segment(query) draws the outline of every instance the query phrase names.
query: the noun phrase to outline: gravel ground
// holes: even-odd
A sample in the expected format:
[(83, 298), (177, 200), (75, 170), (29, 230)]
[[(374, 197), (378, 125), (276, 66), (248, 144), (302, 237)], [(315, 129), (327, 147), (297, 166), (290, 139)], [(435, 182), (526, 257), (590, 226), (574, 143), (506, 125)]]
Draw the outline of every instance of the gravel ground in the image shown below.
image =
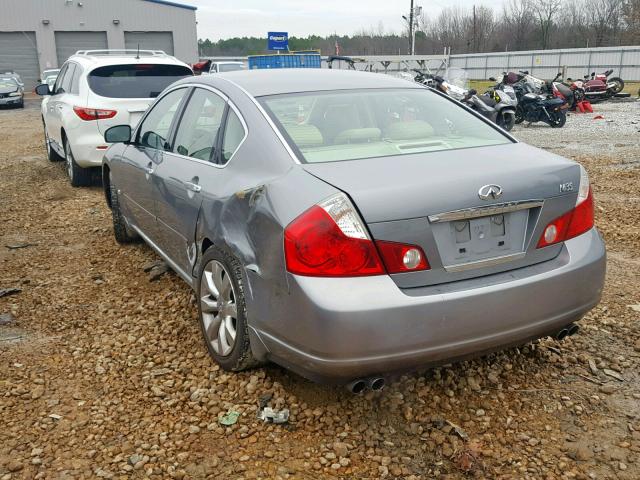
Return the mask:
[[(339, 388), (315, 385), (274, 365), (237, 374), (222, 373), (208, 357), (200, 335), (192, 292), (171, 272), (151, 282), (143, 267), (158, 258), (145, 245), (118, 246), (113, 239), (110, 216), (99, 188), (74, 189), (67, 185), (62, 165), (47, 162), (37, 104), (32, 101), (26, 110), (0, 111), (0, 286), (22, 291), (0, 298), (0, 479), (281, 478), (312, 479), (355, 478), (640, 479), (640, 283), (639, 134), (639, 102), (597, 106), (605, 121), (574, 115), (562, 131), (540, 126), (514, 129), (515, 136), (582, 161), (591, 174), (597, 201), (597, 221), (610, 250), (607, 283), (602, 303), (584, 318), (581, 332), (561, 344), (548, 339), (477, 360), (398, 378), (381, 393), (353, 396)], [(291, 415), (288, 425), (265, 424), (255, 417), (261, 397), (274, 408), (289, 407)], [(241, 413), (235, 425), (223, 427), (218, 420), (230, 410)]]

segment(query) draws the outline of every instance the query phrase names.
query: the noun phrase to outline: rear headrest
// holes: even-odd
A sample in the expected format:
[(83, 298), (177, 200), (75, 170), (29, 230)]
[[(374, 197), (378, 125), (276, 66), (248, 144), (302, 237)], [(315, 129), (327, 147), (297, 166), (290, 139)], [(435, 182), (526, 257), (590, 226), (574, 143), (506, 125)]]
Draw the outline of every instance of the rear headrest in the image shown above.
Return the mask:
[(376, 141), (381, 139), (381, 130), (377, 128), (359, 128), (357, 129), (349, 129), (341, 132), (334, 138), (334, 144), (367, 143), (365, 142)]
[(399, 121), (391, 123), (385, 130), (385, 138), (392, 140), (404, 140), (423, 139), (427, 137), (433, 136), (434, 132), (433, 128), (428, 122), (417, 120), (410, 121)]
[(296, 145), (300, 148), (321, 146), (324, 142), (322, 134), (318, 128), (313, 125), (305, 124), (286, 124), (285, 128), (287, 132)]

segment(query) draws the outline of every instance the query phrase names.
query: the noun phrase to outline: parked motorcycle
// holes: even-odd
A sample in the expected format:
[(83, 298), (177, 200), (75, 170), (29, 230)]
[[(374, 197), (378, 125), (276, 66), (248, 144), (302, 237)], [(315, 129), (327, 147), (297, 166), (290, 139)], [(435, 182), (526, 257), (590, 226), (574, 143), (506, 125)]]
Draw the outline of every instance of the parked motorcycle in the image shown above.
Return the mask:
[(567, 101), (561, 97), (538, 94), (531, 91), (531, 87), (526, 84), (517, 84), (513, 86), (519, 101), (516, 110), (516, 123), (521, 123), (524, 121), (531, 123), (542, 122), (547, 124), (554, 128), (560, 128), (564, 126), (566, 122)]
[(477, 96), (483, 103), (496, 110), (497, 114), (495, 123), (509, 132), (515, 124), (516, 116), (516, 110), (518, 102), (517, 96), (513, 87), (508, 85), (500, 86), (496, 85), (483, 94)]
[(624, 96), (621, 93), (625, 84), (621, 78), (617, 77), (608, 78), (613, 72), (612, 68), (602, 73), (598, 74), (594, 71), (589, 75), (585, 75), (583, 80), (572, 81), (577, 87), (584, 89), (585, 98), (592, 102), (607, 99), (616, 96)]
[(495, 88), (481, 95), (474, 89), (468, 91), (466, 73), (460, 69), (449, 69), (446, 74), (446, 78), (437, 75), (430, 78), (421, 75), (420, 82), (436, 89), (465, 104), (502, 128), (508, 131), (512, 129), (515, 123), (517, 99), (514, 91), (509, 87), (510, 92), (501, 89)]

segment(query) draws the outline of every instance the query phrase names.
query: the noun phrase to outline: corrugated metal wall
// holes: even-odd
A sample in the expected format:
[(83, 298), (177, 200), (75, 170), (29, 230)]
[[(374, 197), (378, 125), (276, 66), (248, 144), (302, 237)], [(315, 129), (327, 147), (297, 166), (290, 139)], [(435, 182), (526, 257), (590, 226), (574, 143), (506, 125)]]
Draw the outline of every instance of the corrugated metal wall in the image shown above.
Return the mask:
[(621, 77), (626, 81), (640, 81), (640, 46), (632, 47), (608, 47), (588, 49), (569, 49), (527, 51), (496, 53), (455, 55), (450, 55), (450, 66), (467, 69), (470, 79), (486, 79), (508, 70), (528, 70), (531, 74), (543, 78), (553, 78), (563, 67), (567, 67), (567, 77), (579, 78), (594, 71), (600, 72), (610, 68), (615, 70), (613, 75)]
[(174, 45), (172, 32), (124, 32), (125, 42), (125, 49), (136, 49), (139, 47), (140, 49), (157, 50), (161, 50), (170, 55), (174, 55)]
[(40, 75), (37, 43), (35, 32), (0, 32), (0, 75), (5, 72), (14, 71), (20, 75), (23, 82), (27, 85), (31, 85), (35, 84)]
[[(198, 53), (196, 23), (196, 12), (191, 8), (181, 8), (173, 4), (139, 0), (86, 0), (78, 1), (56, 0), (0, 0), (0, 32), (5, 33), (11, 32), (35, 34), (34, 50), (39, 62), (38, 70), (59, 67), (62, 60), (74, 49), (96, 48), (96, 43), (89, 41), (85, 43), (81, 42), (64, 41), (61, 45), (57, 45), (57, 40), (67, 32), (77, 33), (78, 38), (85, 34), (89, 37), (92, 32), (102, 32), (106, 37), (106, 43), (100, 42), (101, 48), (122, 49), (127, 45), (125, 32), (150, 32), (164, 36), (162, 46), (173, 51), (174, 55), (181, 60), (190, 63), (198, 61)], [(6, 59), (9, 54), (16, 60), (11, 68), (28, 77), (27, 89), (33, 88), (35, 80), (31, 67), (27, 68), (19, 60), (22, 46), (15, 47), (8, 35), (3, 35), (0, 39), (0, 52)]]

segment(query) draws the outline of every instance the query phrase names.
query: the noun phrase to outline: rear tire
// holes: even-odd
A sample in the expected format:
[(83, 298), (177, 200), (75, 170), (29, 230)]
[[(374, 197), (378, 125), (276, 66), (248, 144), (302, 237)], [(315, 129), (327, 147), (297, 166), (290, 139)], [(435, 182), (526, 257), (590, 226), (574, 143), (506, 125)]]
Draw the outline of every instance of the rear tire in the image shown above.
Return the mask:
[(92, 171), (88, 168), (83, 168), (78, 165), (75, 160), (68, 141), (65, 137), (63, 141), (64, 145), (66, 165), (66, 170), (72, 186), (75, 187), (90, 186), (92, 183)]
[(110, 181), (109, 188), (109, 192), (113, 224), (114, 235), (117, 242), (121, 244), (133, 243), (139, 240), (139, 236), (129, 228), (121, 210), (117, 189)]
[(523, 122), (524, 120), (524, 111), (522, 107), (521, 106), (517, 106), (516, 108), (515, 115), (515, 124), (519, 124)]
[(51, 141), (47, 133), (46, 128), (43, 121), (44, 132), (45, 138), (45, 146), (48, 160), (52, 162), (57, 162), (62, 161), (65, 159), (59, 155), (51, 146)]
[(625, 84), (623, 80), (618, 77), (614, 77), (610, 79), (609, 78), (608, 83), (616, 83), (615, 87), (611, 87), (611, 91), (614, 95), (621, 92), (624, 88)]
[(563, 111), (559, 111), (557, 112), (553, 112), (550, 114), (551, 120), (550, 126), (553, 128), (561, 128), (565, 125), (566, 121), (566, 113)]
[(196, 292), (198, 299), (199, 322), (206, 346), (211, 357), (226, 371), (239, 371), (254, 367), (260, 364), (253, 356), (250, 343), (244, 291), (244, 284), (241, 264), (234, 256), (215, 246), (211, 246), (203, 255), (196, 285)]

